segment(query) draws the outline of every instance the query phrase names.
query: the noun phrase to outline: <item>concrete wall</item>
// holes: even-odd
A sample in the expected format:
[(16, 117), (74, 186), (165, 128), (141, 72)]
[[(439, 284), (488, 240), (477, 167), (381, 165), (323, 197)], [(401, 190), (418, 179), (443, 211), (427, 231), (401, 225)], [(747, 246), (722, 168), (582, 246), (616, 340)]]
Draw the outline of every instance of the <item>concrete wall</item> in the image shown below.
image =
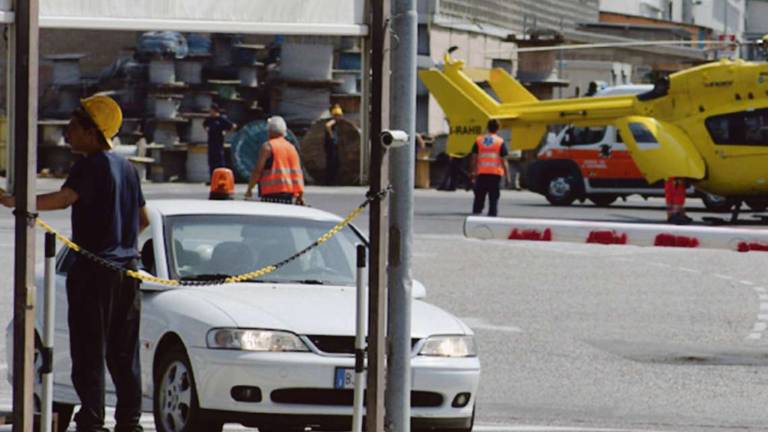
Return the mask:
[(516, 32), (522, 32), (524, 26), (529, 29), (534, 27), (558, 29), (562, 25), (567, 28), (574, 28), (578, 22), (596, 22), (598, 18), (598, 0), (475, 0), (471, 1), (463, 0), (438, 0), (437, 13), (476, 23), (487, 23)]
[[(700, 4), (693, 4), (692, 9), (695, 24), (713, 29), (722, 34), (725, 28), (725, 23), (727, 19), (727, 33), (741, 36), (744, 31), (744, 26), (747, 0), (700, 0)], [(670, 19), (678, 22), (682, 21), (682, 2), (691, 0), (680, 0), (672, 2), (672, 14), (670, 18), (664, 11), (668, 9), (668, 0), (600, 0), (600, 10), (624, 14), (641, 16), (658, 19)]]

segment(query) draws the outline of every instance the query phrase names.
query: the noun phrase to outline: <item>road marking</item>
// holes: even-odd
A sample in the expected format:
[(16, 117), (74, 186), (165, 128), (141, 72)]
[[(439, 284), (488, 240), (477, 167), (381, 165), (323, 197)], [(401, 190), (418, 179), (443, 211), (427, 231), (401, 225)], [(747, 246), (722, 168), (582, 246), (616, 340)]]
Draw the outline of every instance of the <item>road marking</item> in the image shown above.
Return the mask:
[(752, 282), (747, 280), (741, 280), (740, 283), (746, 285), (751, 286), (756, 285)]
[(713, 274), (713, 276), (721, 279), (731, 281), (736, 279), (730, 276), (719, 274)]
[(767, 288), (761, 287), (753, 287), (753, 290), (759, 293), (764, 293), (768, 292), (768, 290), (765, 289)]
[(753, 329), (753, 333), (762, 332), (764, 332), (767, 328), (768, 330), (768, 323), (760, 321), (759, 321), (754, 324)]
[(696, 274), (700, 274), (703, 273), (699, 270), (685, 267), (678, 267), (678, 270), (690, 273)]
[(474, 330), (481, 330), (498, 331), (512, 333), (521, 333), (524, 331), (518, 327), (512, 326), (505, 326), (495, 325), (488, 322), (481, 318), (468, 317), (460, 318), (465, 324)]
[(475, 424), (472, 430), (478, 432), (662, 432), (657, 430), (637, 429), (607, 428), (584, 427), (568, 426), (549, 426), (527, 425), (479, 425)]

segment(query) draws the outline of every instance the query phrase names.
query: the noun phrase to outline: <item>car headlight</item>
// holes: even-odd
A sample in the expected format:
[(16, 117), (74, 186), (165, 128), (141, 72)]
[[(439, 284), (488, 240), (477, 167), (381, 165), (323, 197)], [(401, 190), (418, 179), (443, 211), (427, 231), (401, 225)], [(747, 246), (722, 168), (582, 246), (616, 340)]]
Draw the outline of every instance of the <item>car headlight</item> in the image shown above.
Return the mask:
[(473, 336), (465, 335), (461, 336), (457, 335), (455, 336), (433, 336), (428, 338), (419, 352), (419, 355), (425, 356), (448, 357), (472, 357), (477, 356), (477, 352)]
[(208, 348), (269, 352), (309, 351), (307, 347), (297, 335), (289, 332), (270, 330), (252, 330), (220, 328), (210, 330), (207, 335), (207, 342)]

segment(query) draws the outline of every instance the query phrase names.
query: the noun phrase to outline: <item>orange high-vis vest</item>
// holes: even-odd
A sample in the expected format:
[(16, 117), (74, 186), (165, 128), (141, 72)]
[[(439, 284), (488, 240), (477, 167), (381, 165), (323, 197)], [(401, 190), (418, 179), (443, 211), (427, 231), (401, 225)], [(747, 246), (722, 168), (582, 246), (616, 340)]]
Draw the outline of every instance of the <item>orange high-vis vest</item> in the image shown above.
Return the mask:
[(480, 136), (476, 139), (477, 152), (477, 174), (481, 175), (486, 174), (504, 176), (503, 161), (500, 153), (504, 140), (496, 134), (487, 134)]
[(265, 170), (259, 180), (259, 191), (261, 196), (284, 193), (290, 193), (294, 196), (299, 196), (304, 191), (304, 180), (298, 154), (296, 150), (292, 144), (282, 137), (268, 140), (271, 147), (272, 160), (272, 164), (271, 168)]

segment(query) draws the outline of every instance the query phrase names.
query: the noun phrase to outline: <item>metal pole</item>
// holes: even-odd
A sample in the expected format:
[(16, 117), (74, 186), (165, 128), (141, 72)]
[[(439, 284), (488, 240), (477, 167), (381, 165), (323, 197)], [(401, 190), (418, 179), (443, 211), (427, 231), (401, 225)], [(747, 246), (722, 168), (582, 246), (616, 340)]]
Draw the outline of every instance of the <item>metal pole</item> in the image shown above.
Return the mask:
[(52, 358), (54, 345), (55, 311), (55, 248), (56, 242), (55, 235), (51, 233), (45, 233), (45, 282), (43, 336), (41, 352), (43, 365), (42, 372), (41, 419), (40, 418), (41, 432), (51, 432), (52, 422), (53, 382)]
[(356, 326), (355, 349), (354, 405), (352, 428), (352, 432), (362, 432), (362, 426), (364, 411), (365, 347), (365, 340), (366, 336), (365, 331), (367, 294), (365, 288), (366, 248), (364, 245), (357, 245), (357, 269)]
[[(386, 254), (387, 240), (386, 217), (387, 207), (385, 201), (375, 200), (371, 203), (370, 218), (370, 257), (369, 288), (370, 292), (368, 329), (368, 366), (367, 370), (366, 431), (371, 432), (384, 432), (384, 382), (385, 374), (387, 289), (386, 282)], [(380, 142), (381, 131), (387, 127), (389, 111), (388, 102), (389, 80), (385, 79), (389, 71), (389, 63), (386, 55), (387, 43), (385, 39), (387, 18), (389, 13), (389, 0), (371, 0), (371, 58), (371, 102), (370, 107), (363, 107), (366, 114), (370, 108), (370, 145), (371, 150), (370, 169), (370, 193), (380, 193), (387, 183), (385, 151)]]
[(15, 194), (14, 175), (14, 162), (15, 158), (14, 154), (15, 132), (15, 116), (13, 107), (15, 107), (15, 93), (16, 73), (15, 69), (16, 60), (15, 23), (18, 18), (16, 17), (13, 24), (8, 26), (7, 37), (7, 56), (6, 79), (6, 114), (7, 128), (8, 132), (6, 137), (7, 141), (6, 175), (7, 191), (11, 194)]
[(36, 193), (35, 189), (37, 125), (38, 65), (38, 19), (39, 15), (38, 0), (18, 0), (14, 3), (16, 16), (15, 32), (16, 50), (15, 79), (14, 120), (15, 127), (14, 154), (14, 192), (16, 200), (14, 284), (13, 404), (14, 416), (13, 431), (32, 432), (33, 420), (33, 383), (34, 315), (35, 296), (34, 281), (35, 250), (34, 221), (29, 218), (36, 210)]
[(361, 177), (359, 181), (361, 185), (367, 184), (369, 173), (366, 168), (370, 162), (370, 149), (368, 137), (370, 136), (370, 119), (366, 111), (370, 105), (370, 86), (371, 82), (369, 72), (371, 63), (368, 39), (363, 38), (361, 42), (362, 57), (361, 60), (362, 71), (361, 78), (361, 107), (366, 107), (361, 109), (362, 114), (360, 119), (361, 123), (360, 160), (359, 176)]
[(392, 207), (389, 228), (389, 259), (388, 276), (389, 306), (388, 332), (390, 351), (388, 357), (388, 374), (386, 398), (386, 421), (389, 431), (409, 432), (411, 412), (410, 400), (411, 388), (411, 325), (412, 281), (411, 274), (415, 148), (417, 28), (418, 18), (415, 0), (392, 0), (392, 11), (390, 128), (405, 131), (408, 135), (408, 145), (390, 149), (390, 177), (394, 190), (390, 203)]

